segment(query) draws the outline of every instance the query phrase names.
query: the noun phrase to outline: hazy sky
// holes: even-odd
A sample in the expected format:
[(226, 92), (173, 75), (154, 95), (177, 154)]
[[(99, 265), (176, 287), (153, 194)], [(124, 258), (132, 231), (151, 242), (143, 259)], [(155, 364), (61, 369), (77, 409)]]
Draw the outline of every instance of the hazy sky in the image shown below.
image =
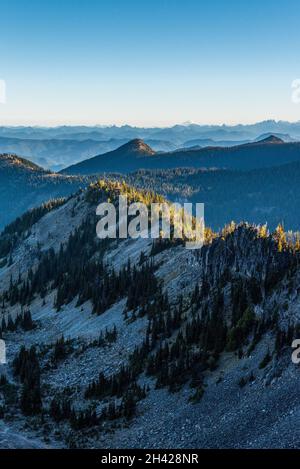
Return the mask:
[(291, 101), (291, 82), (300, 77), (300, 2), (292, 0), (211, 1), (191, 0), (42, 0), (1, 0), (0, 5), (0, 78), (6, 81), (6, 104), (0, 104), (0, 124), (57, 124), (61, 123), (163, 125), (188, 121), (200, 123), (223, 123), (250, 122), (266, 119), (300, 120), (300, 105)]

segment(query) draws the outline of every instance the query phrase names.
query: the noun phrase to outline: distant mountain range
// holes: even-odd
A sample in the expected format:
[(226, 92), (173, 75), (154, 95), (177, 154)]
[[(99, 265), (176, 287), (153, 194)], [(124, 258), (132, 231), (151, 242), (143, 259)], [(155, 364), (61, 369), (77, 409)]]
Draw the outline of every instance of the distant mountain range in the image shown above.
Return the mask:
[(49, 128), (45, 127), (0, 127), (0, 153), (14, 153), (29, 159), (46, 168), (57, 171), (95, 155), (112, 151), (131, 140), (136, 138), (141, 139), (157, 152), (166, 152), (193, 147), (219, 146), (223, 147), (234, 146), (252, 142), (274, 135), (287, 142), (300, 141), (300, 123), (265, 121), (250, 125), (223, 126), (209, 125), (185, 124), (162, 128), (155, 127), (151, 128), (140, 128), (127, 125), (121, 126), (65, 126)]
[(242, 145), (248, 143), (257, 142), (265, 139), (271, 136), (277, 137), (285, 142), (294, 142), (298, 139), (293, 139), (290, 135), (286, 134), (270, 133), (266, 133), (259, 136), (253, 140), (247, 140), (249, 139), (237, 141), (233, 140), (224, 140), (202, 139), (198, 139), (186, 141), (183, 146), (183, 148), (203, 147), (212, 146), (217, 146), (226, 147)]
[(141, 169), (167, 169), (179, 167), (208, 168), (224, 168), (246, 170), (280, 165), (295, 161), (300, 161), (300, 143), (295, 142), (291, 143), (286, 143), (281, 139), (272, 135), (260, 141), (229, 147), (211, 147), (183, 149), (172, 152), (164, 153), (157, 153), (147, 145), (141, 139), (135, 139), (122, 146), (116, 150), (105, 154), (94, 157), (62, 170), (62, 174), (84, 175), (88, 175), (106, 172), (116, 172), (127, 173)]
[(124, 139), (129, 140), (135, 138), (140, 138), (146, 140), (152, 139), (157, 140), (170, 141), (179, 146), (189, 140), (200, 138), (204, 139), (223, 140), (253, 140), (260, 135), (269, 133), (274, 134), (288, 134), (293, 138), (300, 139), (300, 121), (294, 123), (283, 121), (268, 120), (252, 124), (246, 125), (239, 124), (231, 126), (227, 125), (200, 125), (192, 123), (184, 124), (178, 124), (171, 127), (154, 127), (150, 128), (134, 127), (129, 125), (117, 126), (74, 126), (44, 127), (0, 127), (0, 136), (25, 139), (60, 139), (83, 140), (90, 139), (97, 140)]
[(67, 196), (85, 187), (93, 180), (104, 173), (112, 177), (122, 178), (126, 177), (130, 184), (160, 192), (171, 200), (205, 202), (207, 223), (216, 229), (232, 219), (239, 221), (244, 219), (258, 223), (268, 221), (272, 227), (283, 220), (288, 228), (300, 229), (300, 219), (298, 215), (298, 182), (300, 178), (300, 143), (286, 143), (276, 136), (269, 136), (262, 140), (232, 147), (209, 147), (198, 149), (186, 149), (165, 153), (156, 152), (141, 139), (135, 139), (113, 151), (92, 158), (70, 167), (58, 174), (44, 169), (26, 159), (10, 154), (0, 154), (0, 229), (27, 210), (51, 199)]
[[(113, 150), (126, 143), (129, 139), (112, 139), (105, 141), (99, 141), (88, 138), (83, 140), (71, 139), (71, 135), (69, 139), (39, 139), (0, 137), (0, 153), (14, 153), (30, 159), (40, 166), (54, 171), (58, 171), (68, 165), (79, 162), (96, 154), (108, 152)], [(157, 151), (170, 151), (177, 148), (169, 142), (150, 139), (148, 143)]]

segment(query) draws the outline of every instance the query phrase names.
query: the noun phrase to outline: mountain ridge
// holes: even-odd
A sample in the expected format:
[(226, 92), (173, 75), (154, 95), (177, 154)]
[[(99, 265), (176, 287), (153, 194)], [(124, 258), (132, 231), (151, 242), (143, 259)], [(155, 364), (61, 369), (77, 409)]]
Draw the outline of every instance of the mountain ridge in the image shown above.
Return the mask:
[(29, 160), (12, 153), (4, 153), (0, 154), (0, 167), (4, 168), (6, 166), (18, 166), (22, 167), (25, 169), (27, 169), (42, 172), (47, 172), (45, 169), (33, 162)]
[[(7, 428), (20, 434), (26, 423), (28, 436), (41, 447), (45, 429), (49, 447), (148, 447), (227, 448), (232, 446), (232, 431), (237, 436), (235, 448), (286, 447), (291, 445), (291, 425), (293, 429), (293, 445), (299, 444), (299, 425), (298, 369), (291, 361), (290, 343), (296, 332), (299, 319), (299, 300), (296, 291), (299, 280), (299, 251), (280, 228), (270, 234), (265, 227), (231, 223), (219, 233), (207, 238), (204, 247), (197, 252), (188, 251), (184, 246), (160, 243), (154, 249), (152, 239), (122, 240), (107, 244), (97, 239), (95, 233), (97, 200), (102, 199), (104, 186), (96, 185), (41, 217), (12, 249), (9, 263), (0, 267), (1, 325), (3, 335), (8, 345), (8, 383), (23, 395), (28, 396), (18, 376), (18, 365), (29, 350), (39, 366), (41, 387), (35, 390), (40, 393), (43, 422), (34, 425), (24, 411), (24, 400), (16, 399), (5, 411)], [(19, 316), (23, 300), (31, 312), (25, 328)]]
[(82, 177), (63, 175), (46, 170), (26, 159), (12, 154), (0, 154), (0, 230), (7, 224), (11, 222), (18, 216), (22, 215), (26, 210), (37, 206), (49, 200), (68, 196), (76, 192), (88, 183), (88, 179)]
[[(286, 163), (300, 160), (300, 142), (285, 142), (281, 139), (272, 135), (257, 142), (252, 142), (230, 147), (220, 147), (216, 146), (193, 149), (182, 149), (171, 152), (157, 153), (150, 149), (145, 154), (137, 150), (127, 151), (127, 144), (111, 152), (97, 156), (66, 168), (61, 171), (62, 174), (94, 174), (104, 172), (122, 172), (126, 173), (141, 169), (169, 169), (177, 167), (214, 167), (234, 169), (253, 169), (257, 167), (269, 167)], [(140, 146), (147, 145), (139, 139), (130, 142), (139, 142)], [(130, 143), (134, 148), (139, 145)]]

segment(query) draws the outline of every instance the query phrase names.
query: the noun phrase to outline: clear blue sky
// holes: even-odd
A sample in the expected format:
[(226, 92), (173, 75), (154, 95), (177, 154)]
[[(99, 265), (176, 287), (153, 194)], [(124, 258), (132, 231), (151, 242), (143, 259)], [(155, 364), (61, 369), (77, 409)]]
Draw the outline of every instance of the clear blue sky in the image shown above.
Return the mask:
[(157, 125), (171, 124), (190, 120), (198, 123), (249, 122), (266, 119), (300, 120), (300, 106), (291, 102), (291, 82), (300, 76), (300, 2), (292, 0), (283, 2), (264, 0), (239, 1), (163, 0), (48, 0), (3, 0), (0, 6), (0, 78), (7, 82), (7, 103), (0, 105), (0, 124), (42, 124), (79, 123)]

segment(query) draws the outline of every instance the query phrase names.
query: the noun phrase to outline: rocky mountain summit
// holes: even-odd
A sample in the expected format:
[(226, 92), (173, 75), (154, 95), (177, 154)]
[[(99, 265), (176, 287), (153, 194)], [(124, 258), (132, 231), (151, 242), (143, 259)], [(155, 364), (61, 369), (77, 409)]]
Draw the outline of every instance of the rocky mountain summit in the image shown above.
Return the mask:
[(258, 143), (273, 144), (284, 144), (284, 140), (281, 138), (275, 135), (270, 135), (268, 136), (260, 139)]
[(155, 154), (155, 151), (141, 139), (136, 138), (130, 141), (121, 147), (120, 147), (125, 154), (128, 153), (137, 153), (140, 157), (145, 156), (150, 156)]

